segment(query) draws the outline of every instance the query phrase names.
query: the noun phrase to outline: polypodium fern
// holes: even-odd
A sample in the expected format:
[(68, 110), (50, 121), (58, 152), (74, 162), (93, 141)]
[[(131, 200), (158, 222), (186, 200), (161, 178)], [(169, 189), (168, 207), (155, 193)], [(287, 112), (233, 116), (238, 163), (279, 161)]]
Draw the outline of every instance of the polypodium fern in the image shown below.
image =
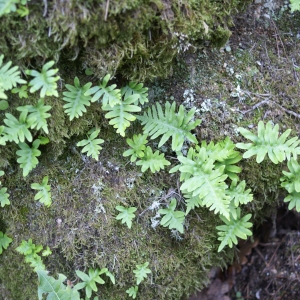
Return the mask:
[(3, 250), (3, 249), (7, 249), (7, 248), (12, 241), (12, 239), (2, 232), (0, 230), (0, 254), (2, 254)]
[(111, 85), (107, 87), (107, 84), (110, 78), (110, 73), (103, 78), (102, 83), (98, 86), (93, 87), (88, 89), (83, 95), (88, 96), (94, 94), (91, 100), (93, 103), (101, 98), (102, 98), (102, 102), (103, 106), (105, 106), (109, 105), (110, 107), (114, 107), (116, 104), (121, 103), (121, 91), (118, 89), (116, 89), (116, 84)]
[(35, 128), (38, 130), (42, 128), (47, 135), (49, 133), (46, 119), (50, 117), (51, 115), (50, 113), (46, 113), (52, 108), (48, 105), (44, 105), (44, 101), (43, 99), (39, 99), (37, 104), (34, 106), (30, 105), (22, 106), (18, 107), (17, 110), (22, 111), (28, 111), (29, 113), (27, 120), (31, 127), (29, 128), (33, 129)]
[(299, 211), (300, 213), (300, 166), (296, 160), (295, 159), (291, 159), (287, 164), (288, 168), (290, 172), (284, 171), (285, 170), (282, 171), (284, 175), (284, 176), (279, 179), (282, 181), (281, 186), (285, 188), (289, 193), (289, 194), (286, 198), (285, 196), (284, 202), (289, 202), (289, 204), (288, 209), (292, 210), (295, 206), (298, 213)]
[(136, 265), (136, 269), (132, 272), (135, 274), (136, 280), (136, 284), (139, 285), (146, 277), (147, 279), (147, 274), (150, 274), (151, 272), (152, 271), (148, 268), (149, 262), (145, 262), (145, 263), (140, 265)]
[(160, 224), (161, 225), (170, 229), (175, 229), (182, 233), (184, 232), (183, 224), (185, 219), (185, 213), (181, 211), (175, 211), (175, 210), (177, 203), (175, 198), (172, 198), (168, 208), (164, 209), (160, 209), (159, 208), (158, 213), (165, 216), (161, 219)]
[(77, 146), (85, 147), (81, 150), (82, 153), (87, 152), (87, 156), (91, 156), (96, 160), (98, 161), (98, 158), (100, 151), (103, 148), (99, 145), (101, 144), (105, 141), (101, 139), (96, 139), (100, 131), (101, 130), (94, 130), (96, 131), (92, 132), (88, 139), (85, 139), (77, 143)]
[(244, 153), (243, 158), (248, 158), (257, 154), (256, 161), (258, 163), (262, 162), (267, 154), (271, 161), (276, 164), (285, 160), (285, 159), (290, 160), (292, 154), (295, 159), (300, 152), (300, 148), (296, 146), (298, 146), (300, 142), (299, 137), (294, 137), (286, 141), (286, 140), (290, 133), (291, 129), (286, 130), (279, 138), (279, 126), (277, 123), (273, 128), (270, 120), (265, 127), (263, 122), (261, 120), (258, 124), (258, 134), (257, 136), (248, 130), (244, 128), (238, 128), (241, 134), (248, 139), (252, 141), (252, 143), (237, 143), (236, 145), (238, 148), (248, 150)]
[(142, 172), (145, 172), (149, 167), (152, 173), (154, 173), (157, 171), (163, 170), (165, 165), (166, 166), (170, 165), (169, 161), (165, 159), (164, 154), (159, 152), (158, 149), (154, 154), (151, 147), (147, 145), (147, 147), (142, 158), (136, 162), (136, 165), (138, 165), (142, 166)]
[(186, 139), (196, 144), (198, 143), (196, 138), (190, 131), (197, 127), (201, 122), (200, 120), (193, 120), (195, 112), (195, 108), (192, 109), (187, 113), (181, 104), (178, 112), (175, 112), (176, 104), (174, 101), (171, 106), (170, 102), (166, 102), (165, 107), (165, 113), (164, 113), (160, 104), (156, 102), (156, 108), (153, 104), (151, 111), (150, 107), (147, 112), (144, 112), (143, 116), (136, 117), (142, 122), (144, 133), (149, 134), (152, 139), (162, 136), (160, 141), (158, 147), (160, 147), (172, 136), (172, 150), (177, 151), (181, 150), (183, 144)]
[(133, 213), (138, 209), (134, 207), (130, 207), (126, 208), (122, 206), (116, 206), (116, 209), (120, 212), (116, 217), (117, 220), (122, 220), (122, 224), (127, 223), (125, 224), (129, 227), (127, 228), (131, 228), (132, 224), (132, 220), (135, 218), (135, 214)]
[(27, 117), (28, 112), (25, 108), (21, 113), (19, 119), (19, 120), (9, 113), (5, 114), (6, 118), (4, 120), (4, 124), (5, 122), (6, 126), (3, 131), (9, 141), (14, 141), (15, 143), (24, 142), (25, 138), (30, 142), (32, 141), (32, 137), (31, 132), (27, 129), (33, 124), (34, 120), (33, 119), (29, 120)]
[(130, 287), (130, 288), (126, 290), (126, 292), (128, 295), (130, 297), (134, 299), (136, 298), (138, 290), (138, 286), (134, 286)]
[(145, 146), (148, 141), (146, 135), (140, 135), (142, 134), (137, 135), (133, 135), (133, 138), (131, 139), (127, 138), (126, 140), (127, 144), (132, 148), (127, 150), (122, 155), (126, 157), (131, 155), (130, 161), (132, 162), (136, 161), (137, 158), (143, 158), (145, 154), (144, 153), (146, 146)]
[(135, 103), (137, 106), (138, 102), (143, 105), (144, 105), (145, 102), (148, 102), (148, 88), (143, 87), (143, 85), (142, 83), (130, 82), (129, 84), (121, 89), (121, 94), (126, 98), (134, 94), (138, 94), (139, 96), (137, 100), (137, 103)]
[(230, 220), (221, 216), (220, 215), (220, 219), (225, 223), (225, 225), (221, 225), (216, 227), (217, 230), (219, 230), (218, 234), (219, 236), (218, 240), (222, 241), (221, 242), (220, 247), (219, 245), (218, 252), (220, 252), (227, 244), (231, 249), (234, 243), (236, 246), (238, 242), (237, 240), (237, 236), (238, 237), (242, 239), (247, 239), (247, 236), (251, 236), (253, 234), (252, 233), (248, 228), (252, 227), (252, 223), (248, 222), (252, 215), (248, 214), (241, 218), (240, 215), (240, 208), (237, 208), (237, 218), (230, 218)]
[(48, 275), (48, 271), (44, 270), (36, 270), (38, 277), (39, 282), (38, 289), (38, 299), (40, 300), (44, 299), (43, 295), (46, 294), (46, 299), (61, 300), (80, 300), (80, 296), (78, 291), (76, 289), (72, 289), (69, 285), (66, 286), (63, 282), (68, 278), (64, 275), (59, 273), (58, 279), (56, 279)]
[(290, 4), (291, 12), (293, 12), (299, 10), (300, 10), (300, 0), (290, 0)]
[(46, 96), (53, 96), (51, 95), (58, 97), (57, 87), (57, 83), (56, 82), (61, 78), (58, 76), (53, 77), (58, 71), (58, 69), (50, 69), (55, 63), (54, 61), (50, 61), (44, 65), (41, 72), (39, 72), (35, 70), (26, 70), (25, 73), (34, 77), (36, 77), (29, 82), (30, 90), (30, 92), (33, 93), (38, 90), (41, 89), (40, 93), (40, 97), (43, 98)]
[(51, 205), (52, 201), (51, 196), (51, 192), (49, 192), (52, 186), (48, 185), (48, 176), (45, 176), (42, 181), (42, 184), (36, 183), (31, 184), (31, 188), (37, 190), (39, 190), (39, 192), (35, 195), (34, 200), (38, 200), (46, 206), (48, 207)]
[(16, 151), (16, 155), (20, 156), (17, 160), (17, 161), (20, 165), (20, 166), (23, 170), (23, 176), (26, 177), (30, 171), (34, 168), (35, 168), (38, 163), (38, 159), (36, 157), (40, 156), (41, 152), (38, 148), (40, 144), (40, 140), (38, 139), (33, 142), (32, 147), (32, 148), (25, 143), (19, 143), (20, 150)]
[(4, 187), (0, 189), (0, 203), (1, 207), (4, 207), (6, 205), (10, 205), (9, 196), (8, 192), (7, 194), (6, 191), (7, 193), (7, 188)]
[(130, 96), (126, 97), (121, 101), (121, 99), (119, 103), (115, 103), (113, 107), (110, 105), (103, 106), (102, 109), (105, 111), (109, 111), (106, 115), (105, 113), (105, 118), (110, 119), (109, 124), (114, 126), (113, 127), (117, 129), (117, 133), (124, 137), (125, 135), (125, 130), (130, 126), (130, 122), (134, 121), (137, 117), (130, 113), (142, 111), (141, 110), (139, 106), (132, 104), (138, 100), (136, 99), (140, 96), (135, 94)]
[(180, 188), (184, 193), (189, 194), (193, 197), (197, 196), (200, 197), (201, 205), (205, 206), (216, 213), (220, 213), (228, 219), (230, 218), (229, 214), (230, 208), (229, 210), (230, 197), (226, 193), (227, 186), (225, 181), (228, 175), (224, 173), (225, 165), (215, 168), (214, 164), (215, 160), (215, 156), (209, 156), (205, 147), (196, 147), (196, 150), (191, 147), (186, 157), (179, 155), (178, 159), (181, 163), (181, 165), (175, 167), (170, 170), (170, 174), (178, 170), (181, 172), (180, 180), (184, 181)]
[(0, 97), (0, 98), (5, 99), (7, 99), (7, 97), (4, 93), (4, 91), (9, 90), (10, 90), (18, 84), (23, 84), (27, 82), (21, 78), (20, 75), (20, 71), (19, 71), (17, 66), (15, 66), (11, 68), (10, 67), (12, 63), (11, 61), (8, 62), (3, 66), (2, 67), (4, 55), (0, 55), (0, 90), (2, 90)]
[(88, 95), (84, 95), (91, 86), (93, 84), (90, 82), (86, 83), (82, 88), (80, 84), (78, 77), (75, 77), (74, 82), (74, 86), (67, 84), (65, 85), (66, 87), (69, 91), (67, 92), (63, 92), (64, 97), (63, 98), (64, 101), (69, 102), (62, 107), (66, 108), (65, 111), (69, 116), (70, 120), (73, 120), (74, 117), (79, 118), (77, 117), (82, 116), (83, 113), (87, 111), (85, 106), (90, 106), (90, 102), (92, 98), (92, 97)]

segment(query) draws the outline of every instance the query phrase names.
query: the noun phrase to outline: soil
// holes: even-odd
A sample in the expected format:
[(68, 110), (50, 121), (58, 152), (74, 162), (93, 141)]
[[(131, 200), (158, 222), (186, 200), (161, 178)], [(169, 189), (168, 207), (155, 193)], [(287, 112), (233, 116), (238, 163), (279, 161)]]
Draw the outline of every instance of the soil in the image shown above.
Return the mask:
[[(270, 116), (276, 121), (284, 119), (287, 114), (293, 120), (296, 131), (299, 132), (299, 107), (293, 102), (296, 96), (299, 100), (299, 88), (293, 92), (294, 96), (288, 93), (283, 84), (287, 87), (295, 84), (299, 87), (299, 76), (296, 65), (296, 60), (299, 60), (299, 23), (294, 20), (300, 20), (299, 14), (290, 23), (287, 16), (289, 16), (287, 2), (281, 1), (255, 1), (246, 12), (236, 18), (235, 25), (232, 29), (233, 33), (227, 46), (228, 52), (235, 52), (239, 50), (248, 51), (256, 63), (254, 67), (259, 69), (264, 76), (256, 79), (256, 84), (250, 84), (242, 93), (253, 96), (249, 102), (241, 99), (235, 103), (238, 110), (243, 111), (244, 115), (253, 114), (259, 110), (263, 119)], [(205, 289), (190, 297), (189, 300), (226, 300), (261, 299), (265, 300), (272, 299), (300, 299), (300, 214), (295, 211), (289, 211), (282, 201), (285, 196), (278, 196), (279, 207), (273, 217), (266, 220), (255, 229), (252, 239), (247, 241), (241, 241), (238, 247), (235, 261), (224, 270), (216, 268), (210, 271), (210, 285)], [(289, 72), (292, 76), (290, 81), (285, 77)], [(226, 46), (223, 51), (226, 55)], [(274, 102), (271, 106), (270, 99)]]

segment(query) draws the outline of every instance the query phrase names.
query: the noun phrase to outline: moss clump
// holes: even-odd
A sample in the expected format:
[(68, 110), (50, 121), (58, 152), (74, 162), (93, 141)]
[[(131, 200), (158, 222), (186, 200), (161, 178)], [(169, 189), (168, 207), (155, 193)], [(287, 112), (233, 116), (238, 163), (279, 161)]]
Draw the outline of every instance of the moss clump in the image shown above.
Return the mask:
[(195, 1), (191, 0), (177, 1), (161, 1), (130, 0), (92, 1), (72, 0), (67, 2), (59, 1), (48, 1), (44, 3), (44, 7), (34, 1), (28, 2), (29, 14), (26, 18), (21, 18), (15, 13), (11, 13), (2, 17), (2, 25), (0, 29), (0, 41), (4, 55), (15, 62), (26, 66), (30, 63), (42, 64), (47, 59), (54, 59), (58, 61), (63, 55), (63, 60), (74, 60), (79, 58), (84, 66), (93, 68), (95, 74), (101, 77), (109, 73), (113, 74), (117, 71), (127, 78), (142, 81), (156, 77), (165, 77), (170, 73), (172, 60), (179, 52), (189, 48), (190, 43), (197, 47), (205, 40), (219, 47), (224, 44), (230, 36), (228, 26), (232, 25), (231, 15), (243, 8), (249, 1), (240, 0), (220, 1)]

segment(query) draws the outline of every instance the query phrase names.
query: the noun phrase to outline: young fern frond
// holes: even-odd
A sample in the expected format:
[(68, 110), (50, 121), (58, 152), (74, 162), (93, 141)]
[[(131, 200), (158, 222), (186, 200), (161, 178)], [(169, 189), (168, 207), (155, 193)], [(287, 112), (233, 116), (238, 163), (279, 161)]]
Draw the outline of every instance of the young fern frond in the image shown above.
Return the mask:
[(126, 98), (134, 94), (138, 94), (139, 96), (137, 100), (137, 101), (133, 104), (138, 105), (139, 102), (142, 106), (146, 102), (148, 102), (148, 88), (143, 87), (143, 85), (142, 83), (130, 82), (128, 85), (121, 89), (121, 94)]
[(142, 109), (138, 106), (132, 103), (136, 102), (139, 96), (140, 95), (133, 95), (129, 96), (123, 100), (118, 103), (117, 103), (112, 107), (109, 105), (104, 106), (101, 108), (105, 111), (109, 111), (109, 112), (105, 114), (105, 118), (110, 119), (109, 124), (114, 126), (113, 127), (117, 129), (117, 133), (124, 137), (125, 135), (125, 130), (130, 126), (130, 122), (134, 121), (137, 117), (130, 113), (142, 111), (140, 110)]
[(160, 209), (159, 208), (158, 213), (165, 216), (161, 219), (160, 223), (163, 227), (167, 227), (170, 229), (175, 229), (179, 231), (179, 232), (183, 234), (184, 232), (183, 224), (185, 219), (185, 213), (181, 211), (175, 211), (176, 205), (177, 205), (176, 200), (175, 198), (172, 198), (168, 208), (164, 209)]
[(20, 166), (23, 170), (23, 176), (26, 177), (30, 171), (34, 168), (35, 168), (38, 163), (38, 159), (36, 157), (40, 156), (41, 152), (38, 148), (40, 144), (40, 140), (38, 139), (33, 142), (32, 147), (32, 148), (25, 143), (19, 143), (20, 150), (16, 151), (16, 155), (20, 156), (17, 160), (17, 161), (20, 165)]
[(147, 278), (147, 274), (150, 274), (151, 272), (152, 271), (148, 268), (149, 262), (145, 262), (145, 263), (140, 265), (136, 265), (136, 269), (132, 272), (135, 274), (136, 280), (136, 284), (139, 285), (143, 280)]
[(3, 66), (2, 67), (4, 55), (0, 55), (0, 92), (0, 98), (5, 99), (7, 99), (7, 97), (3, 91), (10, 90), (18, 84), (24, 84), (27, 82), (26, 81), (20, 78), (20, 71), (19, 71), (17, 66), (15, 66), (11, 68), (10, 67), (12, 63), (11, 61), (8, 62)]
[(116, 217), (117, 220), (121, 220), (122, 224), (126, 223), (126, 224), (128, 227), (130, 229), (132, 225), (132, 221), (135, 217), (135, 216), (134, 212), (138, 209), (134, 207), (128, 207), (128, 208), (121, 206), (116, 206), (116, 209), (120, 212)]
[(36, 77), (29, 82), (29, 86), (31, 86), (30, 91), (32, 93), (36, 92), (37, 90), (41, 89), (40, 93), (40, 97), (43, 98), (46, 96), (53, 96), (51, 95), (58, 97), (57, 87), (57, 83), (56, 82), (61, 78), (58, 76), (53, 77), (58, 71), (58, 69), (49, 69), (56, 63), (53, 61), (49, 61), (49, 62), (45, 64), (42, 68), (42, 69), (41, 73), (35, 70), (26, 70), (25, 73), (34, 77)]
[(245, 190), (246, 186), (246, 184), (245, 180), (241, 181), (237, 186), (237, 180), (233, 180), (231, 184), (229, 189), (226, 190), (226, 194), (230, 197), (232, 202), (234, 203), (235, 207), (238, 207), (243, 204), (246, 204), (252, 201), (253, 199), (253, 194), (251, 194), (251, 189), (249, 189)]
[(183, 144), (186, 138), (193, 143), (198, 144), (197, 140), (193, 134), (190, 131), (197, 127), (201, 122), (200, 120), (193, 121), (195, 109), (191, 109), (187, 114), (182, 104), (179, 108), (179, 112), (175, 112), (176, 104), (174, 101), (171, 106), (170, 102), (166, 102), (165, 107), (165, 112), (163, 112), (161, 105), (158, 103), (156, 103), (156, 108), (153, 104), (152, 111), (149, 107), (148, 112), (145, 112), (143, 116), (136, 117), (142, 122), (144, 133), (150, 135), (152, 139), (162, 136), (160, 141), (158, 147), (161, 147), (172, 136), (172, 150), (177, 151), (181, 150)]
[(137, 165), (143, 166), (142, 167), (141, 171), (144, 172), (149, 168), (150, 168), (151, 172), (154, 173), (158, 171), (165, 168), (163, 167), (166, 166), (170, 165), (170, 162), (166, 160), (163, 153), (159, 153), (158, 149), (154, 154), (151, 147), (147, 146), (147, 147), (142, 158), (136, 162), (136, 166)]
[(45, 176), (42, 181), (42, 184), (36, 183), (31, 184), (31, 188), (37, 190), (39, 190), (39, 192), (35, 195), (34, 200), (38, 200), (42, 203), (47, 207), (51, 206), (52, 201), (51, 197), (51, 193), (50, 191), (51, 187), (52, 186), (48, 185), (48, 176)]
[(144, 156), (144, 152), (146, 148), (146, 143), (148, 142), (147, 137), (148, 136), (144, 135), (138, 134), (140, 135), (133, 135), (133, 138), (131, 139), (127, 138), (126, 140), (127, 144), (132, 148), (127, 150), (122, 155), (126, 157), (131, 155), (130, 161), (132, 162), (136, 161), (137, 158), (143, 158)]
[(258, 134), (257, 136), (248, 130), (243, 128), (239, 128), (240, 133), (246, 138), (252, 141), (252, 143), (237, 143), (236, 145), (238, 148), (248, 150), (244, 153), (243, 158), (248, 158), (257, 154), (256, 161), (258, 163), (262, 162), (267, 154), (271, 161), (276, 164), (285, 160), (285, 159), (290, 160), (292, 154), (295, 160), (300, 153), (300, 149), (298, 146), (300, 142), (297, 136), (286, 141), (286, 140), (290, 133), (291, 129), (286, 130), (280, 137), (279, 134), (279, 126), (277, 123), (273, 128), (270, 120), (265, 127), (263, 122), (261, 120), (258, 124)]
[(65, 85), (66, 87), (69, 91), (67, 92), (63, 92), (64, 97), (63, 98), (64, 101), (69, 102), (63, 106), (65, 109), (65, 111), (69, 116), (71, 122), (73, 119), (83, 115), (83, 113), (87, 111), (85, 106), (90, 106), (90, 102), (92, 98), (91, 96), (87, 96), (84, 94), (88, 91), (92, 84), (91, 82), (86, 83), (83, 87), (80, 86), (80, 82), (78, 78), (79, 77), (75, 77), (74, 82), (74, 86), (67, 84)]
[(27, 122), (32, 125), (31, 126), (30, 128), (32, 129), (36, 128), (38, 130), (42, 128), (47, 135), (49, 133), (46, 119), (50, 117), (52, 115), (49, 113), (47, 113), (52, 107), (48, 105), (44, 105), (44, 101), (43, 99), (39, 99), (37, 104), (34, 106), (30, 105), (22, 106), (18, 107), (17, 110), (22, 111), (28, 111), (29, 113), (28, 117), (27, 118)]
[(108, 104), (110, 107), (114, 107), (117, 104), (121, 104), (121, 90), (117, 89), (116, 88), (116, 84), (111, 85), (107, 87), (107, 84), (110, 78), (110, 73), (103, 78), (102, 83), (98, 86), (93, 87), (88, 89), (84, 94), (85, 96), (89, 96), (93, 94), (94, 94), (91, 100), (93, 102), (98, 101), (101, 97), (102, 99), (102, 103), (105, 108)]
[(252, 215), (248, 214), (241, 218), (240, 213), (240, 208), (237, 208), (236, 212), (237, 218), (230, 218), (230, 220), (227, 219), (220, 215), (220, 219), (226, 224), (218, 226), (216, 228), (219, 232), (218, 231), (219, 238), (217, 239), (221, 241), (220, 247), (219, 245), (218, 252), (220, 252), (227, 244), (231, 249), (233, 246), (233, 244), (237, 245), (238, 241), (237, 242), (237, 237), (241, 238), (242, 239), (247, 239), (247, 236), (251, 236), (253, 234), (252, 233), (248, 228), (252, 227), (253, 224), (250, 222), (248, 222)]
[(2, 232), (0, 230), (0, 254), (2, 254), (3, 250), (3, 249), (7, 249), (7, 248), (12, 241), (12, 239)]
[(96, 160), (98, 161), (98, 158), (100, 151), (103, 148), (99, 145), (101, 144), (105, 141), (101, 139), (96, 139), (100, 131), (101, 130), (96, 130), (87, 138), (89, 139), (85, 139), (77, 143), (77, 146), (85, 147), (81, 150), (82, 153), (87, 152), (87, 156), (91, 156)]
[(32, 137), (31, 133), (28, 129), (33, 123), (34, 121), (27, 118), (28, 111), (26, 108), (21, 113), (18, 121), (14, 116), (9, 113), (5, 113), (6, 119), (4, 119), (4, 123), (6, 124), (6, 127), (4, 127), (3, 132), (6, 136), (6, 140), (13, 141), (18, 144), (20, 142), (24, 142), (25, 138), (30, 142), (32, 141)]

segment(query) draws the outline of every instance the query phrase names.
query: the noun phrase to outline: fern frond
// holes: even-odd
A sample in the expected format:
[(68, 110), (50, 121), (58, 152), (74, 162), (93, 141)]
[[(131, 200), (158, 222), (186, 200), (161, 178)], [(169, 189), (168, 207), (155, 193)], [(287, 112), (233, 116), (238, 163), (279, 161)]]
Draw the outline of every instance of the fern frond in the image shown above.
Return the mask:
[[(202, 147), (201, 148), (197, 147), (197, 150), (190, 148), (187, 157), (181, 156), (179, 154), (178, 159), (182, 164), (177, 169), (182, 173), (180, 179), (183, 183), (180, 189), (185, 193), (190, 193), (192, 197), (199, 196), (202, 204), (215, 212), (216, 214), (219, 213), (229, 219), (229, 208), (230, 198), (226, 195), (225, 191), (227, 187), (225, 181), (228, 175), (224, 174), (224, 166), (215, 169), (214, 162), (215, 161), (214, 157), (210, 157), (207, 152), (206, 148)], [(174, 172), (174, 168), (170, 171)]]
[(85, 139), (77, 143), (77, 146), (85, 147), (81, 150), (82, 153), (87, 152), (87, 156), (91, 156), (96, 160), (98, 161), (98, 158), (100, 151), (103, 148), (99, 145), (101, 144), (105, 141), (101, 139), (96, 139), (100, 131), (101, 130), (96, 130), (87, 138), (89, 139)]
[(116, 206), (116, 209), (120, 212), (116, 217), (117, 220), (122, 220), (121, 223), (124, 224), (125, 222), (129, 229), (130, 229), (132, 225), (132, 221), (135, 217), (135, 216), (134, 212), (138, 209), (134, 207), (128, 207), (128, 208), (121, 206)]
[(184, 232), (183, 224), (185, 219), (185, 213), (181, 211), (175, 211), (175, 210), (177, 203), (175, 198), (172, 198), (168, 208), (164, 209), (160, 209), (159, 208), (158, 213), (165, 216), (161, 219), (160, 223), (163, 227), (167, 227), (170, 229), (175, 229), (179, 231), (179, 232), (183, 234)]
[(248, 150), (244, 153), (243, 158), (248, 158), (257, 154), (256, 161), (258, 163), (262, 162), (267, 154), (271, 161), (276, 164), (285, 160), (285, 159), (290, 160), (292, 154), (295, 159), (300, 152), (300, 148), (298, 146), (300, 142), (297, 136), (286, 141), (286, 140), (290, 133), (291, 129), (286, 130), (280, 137), (279, 134), (279, 127), (277, 123), (273, 128), (270, 120), (265, 127), (263, 122), (261, 120), (258, 124), (258, 134), (257, 136), (248, 130), (243, 128), (239, 128), (240, 133), (246, 138), (251, 140), (253, 143), (237, 143), (236, 145), (238, 148)]
[(33, 120), (28, 121), (30, 120), (27, 118), (28, 111), (25, 108), (21, 113), (18, 121), (14, 116), (9, 113), (5, 114), (6, 118), (3, 122), (8, 126), (4, 127), (3, 133), (6, 134), (6, 138), (10, 141), (14, 141), (15, 143), (24, 142), (25, 138), (30, 142), (32, 141), (32, 137), (31, 132), (27, 129), (33, 124)]
[(35, 70), (26, 70), (25, 73), (34, 77), (36, 77), (29, 82), (29, 86), (31, 86), (30, 91), (32, 93), (36, 92), (37, 90), (41, 89), (40, 93), (40, 97), (43, 98), (46, 96), (53, 96), (51, 95), (58, 97), (57, 87), (57, 83), (56, 82), (61, 78), (58, 76), (54, 77), (54, 76), (58, 71), (58, 69), (50, 69), (55, 63), (54, 61), (50, 61), (44, 65), (41, 72), (39, 72)]
[(130, 122), (134, 121), (137, 117), (130, 113), (142, 111), (140, 107), (133, 104), (137, 99), (139, 95), (132, 95), (117, 103), (112, 107), (109, 104), (101, 108), (105, 111), (109, 111), (106, 115), (105, 113), (105, 118), (110, 119), (109, 124), (114, 126), (113, 127), (117, 129), (117, 133), (124, 137), (125, 135), (125, 130), (130, 126)]
[(154, 139), (162, 135), (161, 139), (159, 143), (158, 147), (160, 147), (172, 136), (172, 150), (175, 151), (181, 150), (183, 144), (186, 138), (193, 143), (198, 144), (197, 140), (193, 134), (190, 131), (197, 127), (201, 122), (200, 120), (192, 121), (195, 113), (195, 109), (192, 109), (187, 113), (181, 104), (177, 113), (175, 112), (176, 104), (174, 101), (171, 106), (170, 102), (166, 102), (165, 107), (165, 113), (164, 113), (160, 104), (156, 102), (156, 108), (153, 104), (152, 111), (149, 107), (148, 112), (145, 112), (143, 116), (136, 117), (142, 122), (144, 133), (145, 133), (151, 136), (151, 139)]
[(50, 117), (52, 115), (48, 113), (47, 113), (52, 107), (48, 105), (44, 105), (44, 101), (43, 99), (39, 99), (37, 104), (34, 106), (30, 105), (22, 106), (18, 107), (17, 110), (22, 111), (28, 111), (29, 113), (28, 117), (27, 118), (27, 122), (32, 125), (31, 126), (30, 128), (32, 129), (36, 128), (38, 130), (42, 128), (47, 135), (49, 133), (46, 119)]
[(33, 142), (32, 147), (32, 148), (25, 143), (20, 143), (18, 144), (21, 150), (16, 151), (16, 155), (20, 156), (17, 160), (17, 161), (20, 165), (20, 166), (23, 170), (23, 176), (26, 177), (30, 171), (34, 168), (35, 168), (38, 163), (38, 159), (36, 157), (40, 156), (41, 154), (40, 150), (38, 150), (38, 148), (40, 144), (40, 140), (38, 139)]
[(185, 212), (186, 216), (190, 211), (196, 207), (204, 206), (203, 203), (202, 199), (198, 196), (200, 195), (192, 196), (192, 194), (190, 193), (186, 194), (185, 193), (184, 197), (186, 205), (186, 214)]
[(0, 203), (1, 207), (4, 207), (6, 205), (10, 205), (9, 196), (8, 192), (7, 194), (6, 191), (7, 193), (7, 188), (3, 187), (5, 188), (1, 188), (0, 191)]
[(64, 101), (69, 102), (62, 107), (66, 108), (64, 112), (69, 115), (71, 122), (75, 116), (77, 119), (80, 115), (81, 117), (84, 112), (86, 112), (86, 107), (84, 106), (90, 106), (90, 102), (92, 98), (91, 96), (85, 96), (85, 93), (88, 91), (92, 84), (91, 82), (86, 83), (83, 87), (80, 86), (80, 82), (78, 78), (79, 77), (75, 77), (74, 82), (74, 86), (67, 84), (65, 85), (69, 92), (63, 92), (64, 97), (63, 98)]
[(282, 181), (281, 186), (285, 188), (289, 193), (291, 193), (295, 192), (300, 193), (300, 166), (297, 161), (298, 160), (292, 159), (287, 162), (287, 165), (290, 172), (284, 171), (283, 169), (282, 173), (285, 175), (279, 179)]
[(154, 173), (157, 171), (160, 171), (160, 169), (164, 169), (164, 166), (170, 165), (170, 162), (166, 160), (163, 153), (159, 153), (158, 149), (154, 154), (151, 147), (147, 146), (147, 147), (141, 160), (136, 161), (136, 165), (141, 165), (142, 167), (141, 171), (144, 172), (149, 168), (150, 168), (151, 172)]
[(296, 208), (296, 211), (300, 213), (300, 193), (295, 191), (291, 193), (286, 197), (284, 198), (284, 202), (287, 203), (289, 203), (288, 208), (289, 210), (293, 210), (291, 209)]
[(233, 180), (229, 189), (226, 190), (226, 194), (230, 197), (231, 201), (234, 203), (235, 207), (238, 207), (243, 204), (246, 204), (252, 201), (253, 199), (253, 194), (250, 194), (251, 190), (252, 189), (249, 189), (245, 190), (246, 184), (245, 180), (241, 181), (237, 186), (237, 180)]
[(35, 195), (34, 200), (38, 200), (42, 203), (47, 207), (51, 206), (52, 201), (51, 197), (51, 193), (50, 191), (51, 187), (52, 186), (48, 185), (48, 176), (45, 176), (42, 181), (42, 184), (36, 183), (31, 184), (31, 188), (37, 190), (39, 190), (39, 192)]
[(134, 94), (138, 94), (139, 96), (135, 104), (138, 105), (138, 101), (141, 105), (144, 105), (145, 102), (148, 102), (148, 88), (143, 87), (143, 85), (142, 83), (130, 82), (127, 86), (121, 89), (121, 94), (126, 98)]
[[(4, 55), (0, 55), (0, 90), (2, 90), (0, 97), (0, 98), (5, 99), (7, 99), (7, 97), (4, 93), (4, 91), (9, 90), (10, 90), (18, 84), (22, 84), (26, 83), (26, 81), (20, 78), (20, 71), (19, 71), (17, 66), (10, 68), (12, 63), (11, 61), (8, 62), (3, 66), (2, 67)], [(0, 5), (0, 10), (1, 10), (1, 6)], [(1, 12), (0, 11), (0, 16), (1, 14)]]
[(2, 254), (3, 250), (3, 249), (7, 249), (7, 248), (12, 241), (12, 239), (2, 232), (0, 230), (0, 254)]
[(227, 219), (220, 215), (220, 219), (225, 223), (225, 225), (221, 225), (216, 227), (217, 230), (219, 230), (218, 234), (219, 236), (218, 240), (222, 241), (221, 242), (220, 247), (219, 245), (218, 252), (220, 252), (227, 244), (231, 249), (233, 246), (233, 244), (237, 245), (238, 241), (237, 242), (237, 237), (241, 238), (242, 239), (247, 239), (247, 236), (251, 236), (253, 234), (252, 233), (248, 228), (252, 227), (253, 224), (250, 222), (248, 222), (252, 215), (248, 214), (241, 218), (240, 215), (240, 208), (237, 208), (237, 218), (230, 218), (230, 220)]
[(85, 96), (89, 96), (93, 94), (94, 94), (91, 100), (93, 102), (98, 101), (101, 97), (103, 106), (105, 106), (110, 105), (108, 106), (113, 107), (117, 104), (121, 104), (121, 90), (117, 89), (116, 88), (116, 84), (111, 85), (107, 87), (107, 84), (110, 78), (110, 73), (103, 78), (102, 83), (98, 86), (93, 87), (88, 89), (84, 94)]
[(144, 135), (138, 134), (140, 135), (133, 135), (133, 138), (131, 139), (127, 138), (126, 140), (127, 144), (132, 148), (127, 150), (122, 155), (126, 157), (131, 155), (131, 157), (130, 161), (132, 162), (136, 161), (137, 158), (143, 158), (144, 156), (144, 152), (146, 148), (146, 143), (148, 142), (147, 137), (148, 136)]

